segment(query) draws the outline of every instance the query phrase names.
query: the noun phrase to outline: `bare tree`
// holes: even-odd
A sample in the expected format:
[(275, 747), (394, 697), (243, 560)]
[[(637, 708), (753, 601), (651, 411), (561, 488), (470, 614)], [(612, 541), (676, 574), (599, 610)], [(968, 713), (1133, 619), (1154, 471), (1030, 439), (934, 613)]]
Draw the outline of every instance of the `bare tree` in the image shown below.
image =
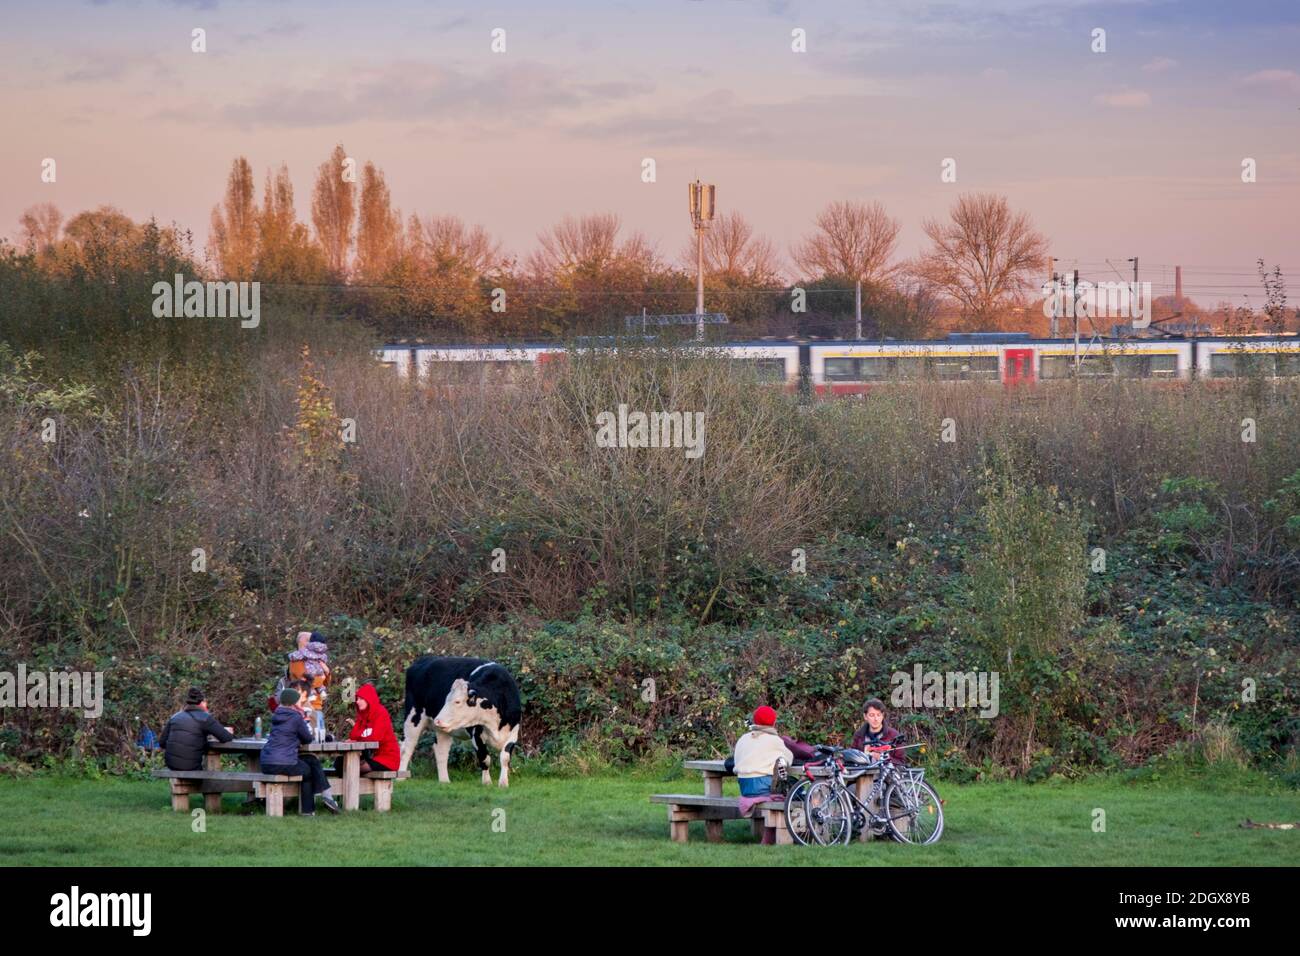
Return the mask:
[(490, 236), (482, 226), (469, 226), (455, 215), (411, 217), (408, 225), (407, 238), (411, 253), (427, 270), (437, 274), (453, 273), (476, 277), (488, 274), (499, 266), (502, 254), (500, 244)]
[(580, 218), (568, 217), (538, 236), (540, 248), (530, 258), (530, 267), (534, 274), (555, 277), (572, 273), (597, 274), (624, 263), (651, 264), (655, 258), (653, 249), (638, 232), (620, 241), (621, 220), (615, 213), (584, 215)]
[(811, 277), (840, 276), (870, 285), (885, 282), (897, 269), (892, 263), (901, 223), (889, 215), (880, 202), (837, 201), (828, 205), (816, 218), (816, 231), (792, 248), (792, 255), (797, 265)]
[[(736, 278), (762, 285), (773, 283), (779, 279), (780, 269), (779, 257), (773, 244), (764, 237), (755, 235), (752, 225), (738, 211), (720, 215), (704, 233), (703, 249), (705, 276)], [(681, 256), (681, 264), (692, 273), (696, 266), (696, 248), (693, 236)]]
[(501, 246), (480, 226), (471, 226), (452, 215), (419, 217), (412, 215), (408, 221), (402, 254), (392, 275), (402, 288), (401, 306), (409, 316), (421, 316), (436, 322), (453, 323), (463, 331), (478, 331), (485, 318), (485, 299), (484, 278), (495, 274), (502, 264)]
[(1286, 303), (1287, 297), (1284, 278), (1280, 265), (1275, 265), (1271, 272), (1266, 269), (1264, 259), (1257, 259), (1257, 270), (1264, 287), (1265, 295), (1264, 313), (1266, 317), (1265, 330), (1272, 334), (1279, 334), (1286, 331), (1287, 315)]
[(357, 271), (364, 281), (379, 283), (395, 263), (401, 251), (402, 225), (400, 214), (392, 209), (390, 194), (382, 171), (376, 168), (373, 163), (367, 162), (363, 170), (357, 237)]
[(19, 219), (24, 246), (38, 253), (43, 253), (54, 247), (59, 238), (63, 215), (53, 203), (46, 202), (29, 207)]
[(209, 251), (213, 258), (219, 275), (230, 279), (248, 279), (252, 277), (256, 256), (258, 236), (257, 211), (254, 201), (254, 183), (251, 167), (246, 158), (242, 156), (233, 161), (227, 184), (225, 200), (212, 211)]
[(926, 219), (923, 228), (933, 245), (913, 266), (914, 273), (943, 294), (957, 300), (967, 325), (980, 326), (991, 322), (1000, 308), (1021, 298), (1031, 284), (1030, 277), (1040, 273), (1048, 251), (1048, 240), (1034, 229), (1027, 214), (1012, 212), (1005, 198), (994, 194), (971, 194), (959, 197), (950, 212), (949, 222)]
[(337, 144), (329, 159), (319, 167), (312, 203), (312, 220), (319, 242), (324, 250), (329, 270), (337, 277), (346, 277), (356, 215), (356, 186), (354, 181), (345, 180), (344, 175), (348, 157), (342, 144)]
[(535, 293), (528, 300), (532, 327), (554, 332), (607, 329), (610, 322), (645, 309), (655, 313), (676, 311), (684, 288), (676, 281), (681, 275), (664, 270), (654, 246), (638, 233), (620, 236), (621, 222), (616, 214), (604, 213), (566, 218), (538, 236), (539, 247), (529, 256), (524, 273)]

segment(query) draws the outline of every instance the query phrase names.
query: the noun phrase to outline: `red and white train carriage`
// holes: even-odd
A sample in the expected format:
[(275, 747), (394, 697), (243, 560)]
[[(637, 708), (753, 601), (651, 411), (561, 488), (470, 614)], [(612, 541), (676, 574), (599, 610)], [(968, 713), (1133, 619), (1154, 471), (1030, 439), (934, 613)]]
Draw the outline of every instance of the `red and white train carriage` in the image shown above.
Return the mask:
[[(1077, 357), (1073, 341), (1062, 339), (1033, 339), (1018, 333), (955, 334), (943, 340), (907, 341), (818, 341), (762, 340), (692, 346), (730, 357), (756, 371), (760, 379), (798, 390), (803, 382), (817, 396), (862, 395), (882, 385), (926, 378), (949, 381), (978, 381), (1020, 385), (1074, 377)], [(1243, 375), (1300, 376), (1300, 337), (1292, 335), (1110, 340), (1079, 344), (1077, 373), (1082, 377), (1163, 380), (1234, 377)], [(430, 368), (437, 365), (439, 383), (509, 382), (516, 371), (530, 371), (563, 358), (567, 348), (553, 344), (463, 346), (437, 345), (389, 345), (377, 350), (378, 357), (405, 378), (431, 381)]]

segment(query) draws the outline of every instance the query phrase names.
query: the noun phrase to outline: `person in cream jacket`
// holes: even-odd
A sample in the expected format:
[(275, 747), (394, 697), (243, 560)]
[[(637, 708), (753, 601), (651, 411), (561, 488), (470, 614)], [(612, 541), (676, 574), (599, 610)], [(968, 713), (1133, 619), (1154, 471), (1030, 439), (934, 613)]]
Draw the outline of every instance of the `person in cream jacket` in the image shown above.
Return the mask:
[(794, 761), (794, 755), (776, 729), (777, 712), (769, 706), (761, 706), (754, 712), (750, 730), (738, 739), (734, 751), (734, 771), (739, 781), (741, 796), (746, 797), (762, 796), (771, 792), (773, 766), (778, 759), (783, 759), (788, 767)]

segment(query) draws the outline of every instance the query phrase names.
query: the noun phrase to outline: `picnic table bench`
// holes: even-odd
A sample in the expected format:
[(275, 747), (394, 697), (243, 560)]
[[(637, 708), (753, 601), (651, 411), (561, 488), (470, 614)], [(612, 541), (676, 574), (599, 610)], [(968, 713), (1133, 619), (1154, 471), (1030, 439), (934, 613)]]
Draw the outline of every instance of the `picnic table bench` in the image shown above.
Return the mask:
[[(267, 800), (267, 816), (283, 816), (283, 799), (287, 795), (296, 796), (302, 777), (298, 775), (277, 775), (254, 772), (232, 772), (217, 770), (184, 771), (157, 769), (152, 772), (153, 777), (170, 780), (173, 811), (188, 812), (190, 795), (198, 793), (203, 795), (205, 810), (210, 813), (220, 813), (222, 794), (226, 792), (250, 792)], [(291, 786), (293, 792), (285, 793)]]
[[(706, 836), (710, 842), (720, 842), (723, 837), (723, 820), (741, 819), (737, 797), (723, 797), (722, 792), (724, 779), (734, 776), (723, 759), (699, 759), (683, 761), (684, 768), (698, 771), (702, 774), (705, 792), (703, 796), (688, 794), (657, 794), (650, 797), (652, 803), (667, 804), (671, 839), (676, 842), (687, 842), (690, 821), (701, 820), (705, 822)], [(753, 829), (757, 837), (761, 825), (775, 827), (777, 844), (792, 844), (793, 839), (786, 824), (783, 799), (774, 799), (758, 805), (762, 815), (753, 817)], [(870, 805), (868, 798), (876, 771), (868, 770), (850, 783), (858, 799)], [(805, 766), (796, 763), (790, 769), (791, 777), (798, 777), (805, 773)], [(874, 837), (869, 826), (857, 838), (864, 843)], [(808, 768), (814, 777), (825, 775), (825, 769), (819, 766)]]
[[(704, 820), (708, 842), (721, 842), (723, 838), (723, 820), (742, 819), (737, 798), (733, 797), (687, 794), (657, 794), (650, 797), (651, 802), (667, 804), (671, 841), (687, 843), (690, 822)], [(794, 842), (785, 823), (784, 800), (775, 798), (758, 805), (763, 815), (751, 817), (756, 837), (760, 834), (760, 827), (765, 825), (775, 827), (777, 844), (789, 844)]]
[[(243, 791), (266, 800), (267, 816), (283, 816), (284, 798), (299, 796), (301, 776), (263, 774), (260, 770), (260, 754), (267, 738), (238, 737), (228, 742), (219, 742), (210, 737), (204, 757), (204, 769), (196, 771), (155, 770), (152, 776), (170, 780), (173, 810), (188, 811), (189, 795), (196, 793), (203, 794), (205, 809), (209, 812), (220, 812), (221, 793)], [(336, 776), (342, 785), (341, 808), (349, 811), (359, 809), (361, 795), (374, 795), (376, 812), (388, 812), (391, 808), (391, 795), (395, 780), (408, 777), (410, 773), (391, 771), (361, 774), (361, 757), (364, 752), (378, 748), (376, 741), (320, 741), (299, 746), (300, 751), (319, 755), (340, 754), (343, 758), (342, 774), (329, 767), (325, 768), (326, 776)], [(246, 771), (226, 771), (221, 768), (222, 753), (242, 754), (246, 762)]]
[[(396, 780), (409, 778), (409, 771), (372, 771), (361, 775), (356, 783), (358, 796), (373, 795), (375, 812), (386, 812), (390, 810), (393, 789)], [(332, 767), (325, 767), (326, 777), (339, 777), (338, 772)]]

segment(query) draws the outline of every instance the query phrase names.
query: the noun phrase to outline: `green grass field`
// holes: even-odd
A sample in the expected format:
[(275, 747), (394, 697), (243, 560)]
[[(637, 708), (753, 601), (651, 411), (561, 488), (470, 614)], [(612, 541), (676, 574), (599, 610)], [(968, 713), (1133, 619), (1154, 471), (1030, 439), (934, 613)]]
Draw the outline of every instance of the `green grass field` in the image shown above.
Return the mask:
[[(447, 786), (423, 777), (399, 783), (390, 815), (373, 814), (365, 797), (361, 813), (275, 819), (238, 813), (239, 795), (226, 795), (223, 814), (206, 817), (206, 832), (194, 832), (191, 817), (171, 811), (166, 785), (160, 781), (42, 776), (0, 780), (0, 865), (295, 865), (310, 857), (350, 865), (908, 865), (1295, 865), (1300, 862), (1300, 830), (1241, 829), (1241, 821), (1300, 821), (1300, 793), (1252, 781), (1211, 785), (1197, 780), (1136, 785), (1114, 778), (1032, 785), (1005, 783), (941, 787), (947, 820), (944, 838), (936, 846), (920, 848), (885, 842), (834, 848), (762, 847), (753, 842), (747, 821), (727, 822), (725, 844), (706, 843), (702, 824), (692, 824), (691, 843), (677, 846), (668, 840), (665, 807), (648, 803), (649, 793), (703, 791), (698, 777), (663, 778), (646, 772), (592, 777), (530, 777), (525, 769), (508, 791), (483, 786), (463, 770)], [(1106, 833), (1092, 831), (1093, 808), (1106, 810)], [(504, 833), (492, 828), (504, 809)]]

